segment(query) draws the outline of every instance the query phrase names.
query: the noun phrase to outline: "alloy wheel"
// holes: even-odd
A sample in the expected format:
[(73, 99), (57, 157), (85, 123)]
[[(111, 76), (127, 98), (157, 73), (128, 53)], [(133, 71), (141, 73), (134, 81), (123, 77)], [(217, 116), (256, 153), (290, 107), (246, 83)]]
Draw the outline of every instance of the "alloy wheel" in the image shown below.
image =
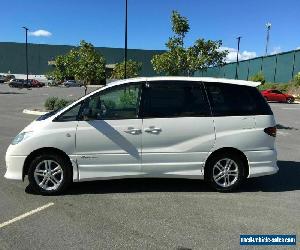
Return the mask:
[(215, 183), (219, 186), (224, 188), (229, 187), (235, 184), (238, 179), (239, 171), (237, 163), (233, 160), (228, 158), (222, 158), (224, 159), (220, 159), (218, 162), (217, 161), (213, 167), (213, 179)]
[(63, 170), (59, 163), (53, 160), (42, 160), (36, 167), (34, 171), (34, 178), (38, 186), (44, 190), (50, 191), (51, 190), (57, 190), (61, 184), (63, 180), (64, 176), (63, 174)]

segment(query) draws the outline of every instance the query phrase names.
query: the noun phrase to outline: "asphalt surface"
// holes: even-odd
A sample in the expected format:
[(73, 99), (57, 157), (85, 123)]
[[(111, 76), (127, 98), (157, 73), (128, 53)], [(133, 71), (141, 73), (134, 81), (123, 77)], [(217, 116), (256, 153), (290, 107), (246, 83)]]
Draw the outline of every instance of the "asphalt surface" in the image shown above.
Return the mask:
[(277, 139), (279, 174), (247, 180), (238, 192), (224, 194), (211, 191), (204, 182), (196, 180), (139, 179), (99, 181), (74, 184), (64, 195), (48, 197), (33, 194), (27, 186), (28, 182), (13, 181), (4, 179), (5, 167), (4, 157), (6, 149), (14, 136), (36, 117), (22, 113), (23, 108), (40, 108), (47, 96), (63, 96), (72, 99), (83, 95), (83, 88), (47, 88), (27, 90), (10, 89), (6, 86), (0, 86), (0, 224), (53, 201), (53, 206), (4, 227), (0, 228), (0, 249), (131, 249), (257, 249), (253, 247), (243, 247), (239, 245), (239, 234), (295, 234), (300, 238), (300, 104), (271, 104), (279, 127)]

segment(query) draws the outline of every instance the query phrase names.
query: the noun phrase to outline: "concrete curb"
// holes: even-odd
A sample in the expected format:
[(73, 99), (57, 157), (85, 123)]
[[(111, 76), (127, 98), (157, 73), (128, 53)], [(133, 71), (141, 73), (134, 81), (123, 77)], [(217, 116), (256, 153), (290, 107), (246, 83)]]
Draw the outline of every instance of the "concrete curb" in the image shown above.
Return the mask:
[(48, 111), (40, 111), (36, 110), (24, 109), (23, 112), (25, 114), (35, 115), (38, 116), (43, 115), (49, 112), (50, 111), (46, 112)]

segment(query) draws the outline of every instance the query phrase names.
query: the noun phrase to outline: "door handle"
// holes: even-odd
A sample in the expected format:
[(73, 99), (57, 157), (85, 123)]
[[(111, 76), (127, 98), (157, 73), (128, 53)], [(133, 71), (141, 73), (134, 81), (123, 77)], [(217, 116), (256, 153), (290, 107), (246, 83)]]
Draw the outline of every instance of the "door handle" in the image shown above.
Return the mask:
[(161, 128), (153, 127), (155, 126), (151, 126), (145, 129), (143, 130), (148, 133), (152, 133), (157, 134), (161, 132), (163, 130)]
[(128, 129), (124, 131), (124, 132), (134, 135), (136, 135), (141, 133), (141, 129), (136, 128), (132, 127), (128, 127)]

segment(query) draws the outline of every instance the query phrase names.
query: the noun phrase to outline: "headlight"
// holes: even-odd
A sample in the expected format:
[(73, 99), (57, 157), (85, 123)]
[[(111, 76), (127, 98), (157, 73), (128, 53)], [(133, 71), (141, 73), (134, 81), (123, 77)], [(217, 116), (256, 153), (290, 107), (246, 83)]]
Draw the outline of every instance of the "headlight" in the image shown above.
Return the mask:
[(18, 144), (19, 143), (29, 137), (32, 133), (33, 132), (21, 132), (23, 133), (19, 133), (13, 140), (11, 144), (14, 145)]

